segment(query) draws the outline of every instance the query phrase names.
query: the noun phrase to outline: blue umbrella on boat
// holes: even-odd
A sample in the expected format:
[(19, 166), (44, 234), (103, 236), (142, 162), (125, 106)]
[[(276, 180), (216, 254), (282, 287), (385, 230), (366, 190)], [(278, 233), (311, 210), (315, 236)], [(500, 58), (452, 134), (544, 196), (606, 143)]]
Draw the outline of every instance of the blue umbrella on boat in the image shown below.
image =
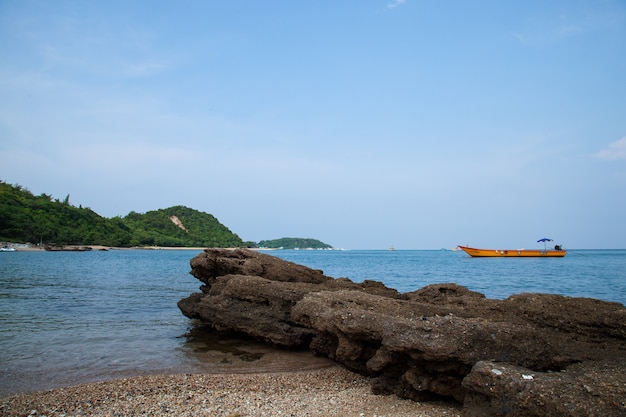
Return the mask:
[(553, 240), (549, 238), (545, 238), (545, 237), (540, 239), (536, 242), (543, 242), (544, 244), (544, 250), (547, 250), (547, 242), (552, 242)]

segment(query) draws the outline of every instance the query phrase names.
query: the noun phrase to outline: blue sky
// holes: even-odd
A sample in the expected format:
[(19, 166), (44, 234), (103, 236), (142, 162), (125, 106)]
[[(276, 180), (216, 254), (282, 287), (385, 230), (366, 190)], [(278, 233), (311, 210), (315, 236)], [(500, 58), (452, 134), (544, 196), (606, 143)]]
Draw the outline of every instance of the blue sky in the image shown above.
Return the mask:
[(88, 1), (0, 0), (0, 180), (26, 187), (35, 194), (47, 193), (108, 217), (183, 205), (212, 214), (246, 241), (287, 237), (314, 237), (337, 247), (353, 249), (439, 249), (465, 244), (481, 247), (534, 248), (544, 235), (570, 248), (626, 248), (626, 3), (622, 1), (375, 1)]

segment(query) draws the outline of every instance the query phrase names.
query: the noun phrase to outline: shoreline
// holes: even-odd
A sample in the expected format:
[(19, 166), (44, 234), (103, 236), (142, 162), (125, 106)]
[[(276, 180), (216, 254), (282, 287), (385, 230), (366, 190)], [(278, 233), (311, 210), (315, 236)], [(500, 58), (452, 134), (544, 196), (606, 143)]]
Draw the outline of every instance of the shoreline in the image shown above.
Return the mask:
[[(85, 248), (91, 248), (92, 251), (127, 250), (175, 250), (198, 251), (203, 251), (206, 249), (214, 249), (207, 247), (183, 247), (161, 246), (146, 246), (124, 247), (120, 247), (101, 245), (60, 245), (58, 246), (66, 249), (56, 251), (79, 251), (76, 249)], [(47, 245), (35, 245), (11, 242), (0, 242), (0, 247), (14, 248), (17, 252), (42, 251), (46, 251), (45, 246)], [(246, 249), (254, 251), (273, 251), (279, 249), (273, 248), (239, 248), (234, 247), (230, 248), (218, 248), (231, 250), (240, 249)]]
[(394, 395), (376, 395), (371, 392), (369, 378), (349, 371), (339, 366), (315, 370), (279, 373), (233, 374), (187, 374), (138, 376), (79, 385), (25, 394), (19, 394), (0, 398), (0, 416), (33, 415), (59, 416), (74, 415), (107, 416), (132, 415), (189, 415), (228, 416), (287, 415), (310, 416), (378, 416), (397, 417), (410, 415), (428, 417), (461, 417), (461, 404), (441, 402), (417, 402), (400, 398)]
[[(207, 247), (174, 247), (154, 246), (132, 247), (115, 247), (100, 245), (61, 245), (68, 251), (77, 251), (78, 248), (91, 248), (92, 251), (101, 251), (118, 250), (122, 251), (139, 250), (177, 250), (200, 251), (204, 251)], [(27, 246), (19, 244), (15, 244), (7, 243), (7, 246), (15, 248), (17, 252), (24, 252), (47, 251), (43, 246)], [(259, 250), (255, 248), (250, 248), (250, 250)], [(228, 249), (238, 249), (236, 248), (225, 248)], [(58, 250), (61, 251), (66, 251), (64, 250)]]

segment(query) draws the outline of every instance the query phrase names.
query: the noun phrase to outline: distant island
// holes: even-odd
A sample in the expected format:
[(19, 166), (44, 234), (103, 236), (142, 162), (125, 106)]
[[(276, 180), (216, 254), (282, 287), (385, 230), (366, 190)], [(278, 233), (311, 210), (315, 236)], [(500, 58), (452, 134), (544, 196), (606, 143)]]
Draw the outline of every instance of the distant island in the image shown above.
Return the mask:
[(183, 206), (177, 206), (140, 213), (132, 211), (124, 217), (105, 218), (99, 215), (90, 208), (76, 207), (70, 204), (69, 195), (62, 200), (56, 199), (46, 194), (35, 196), (27, 189), (19, 185), (12, 185), (0, 180), (0, 242), (13, 242), (30, 243), (34, 245), (87, 245), (117, 247), (144, 247), (149, 246), (178, 247), (253, 248), (259, 247), (292, 249), (299, 248), (331, 248), (331, 246), (314, 239), (287, 238), (257, 242), (244, 241), (216, 219), (213, 215)]
[(305, 238), (290, 238), (287, 237), (278, 239), (270, 240), (263, 240), (258, 243), (258, 248), (279, 249), (332, 249), (332, 246), (315, 239)]

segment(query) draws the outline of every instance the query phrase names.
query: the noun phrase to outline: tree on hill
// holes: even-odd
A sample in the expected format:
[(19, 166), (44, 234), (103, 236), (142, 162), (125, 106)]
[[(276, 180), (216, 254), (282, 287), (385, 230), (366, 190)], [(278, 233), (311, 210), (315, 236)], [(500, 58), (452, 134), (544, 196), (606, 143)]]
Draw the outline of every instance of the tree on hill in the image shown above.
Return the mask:
[[(222, 224), (213, 215), (182, 206), (178, 206), (141, 213), (131, 212), (125, 217), (104, 218), (89, 208), (71, 206), (69, 193), (63, 200), (55, 199), (50, 195), (43, 194), (36, 196), (20, 185), (10, 185), (0, 179), (0, 241), (24, 242), (65, 245), (98, 245), (120, 247), (145, 246), (196, 247), (256, 247), (254, 242), (243, 242), (241, 238)], [(259, 241), (260, 247), (293, 249), (298, 248), (331, 248), (331, 246), (314, 239), (292, 238)]]
[[(141, 214), (130, 212), (123, 220), (135, 232), (133, 244), (137, 246), (144, 246), (148, 245), (165, 246), (212, 247), (245, 247), (244, 241), (222, 224), (212, 215), (182, 206), (175, 206), (170, 208), (151, 211)], [(183, 227), (176, 224), (172, 219), (177, 219)]]
[[(74, 207), (69, 203), (69, 195), (62, 201), (45, 194), (35, 196), (28, 190), (18, 185), (10, 185), (0, 180), (0, 241), (8, 241), (38, 243), (117, 246), (122, 247), (155, 245), (160, 246), (199, 247), (241, 247), (249, 245), (223, 225), (212, 215), (182, 206), (177, 206), (148, 212), (144, 214), (133, 212), (124, 217), (104, 218), (88, 208)], [(171, 216), (176, 216), (184, 226), (184, 230), (172, 221)]]
[(36, 243), (42, 242), (47, 243), (91, 245), (97, 244), (106, 245), (124, 246), (130, 242), (131, 232), (119, 219), (107, 219), (100, 216), (88, 208), (77, 208), (69, 205), (69, 196), (62, 202), (58, 200), (53, 200), (51, 196), (44, 194), (37, 196), (33, 195), (30, 191), (18, 185), (14, 187), (0, 180), (0, 239), (10, 241), (16, 241)]

